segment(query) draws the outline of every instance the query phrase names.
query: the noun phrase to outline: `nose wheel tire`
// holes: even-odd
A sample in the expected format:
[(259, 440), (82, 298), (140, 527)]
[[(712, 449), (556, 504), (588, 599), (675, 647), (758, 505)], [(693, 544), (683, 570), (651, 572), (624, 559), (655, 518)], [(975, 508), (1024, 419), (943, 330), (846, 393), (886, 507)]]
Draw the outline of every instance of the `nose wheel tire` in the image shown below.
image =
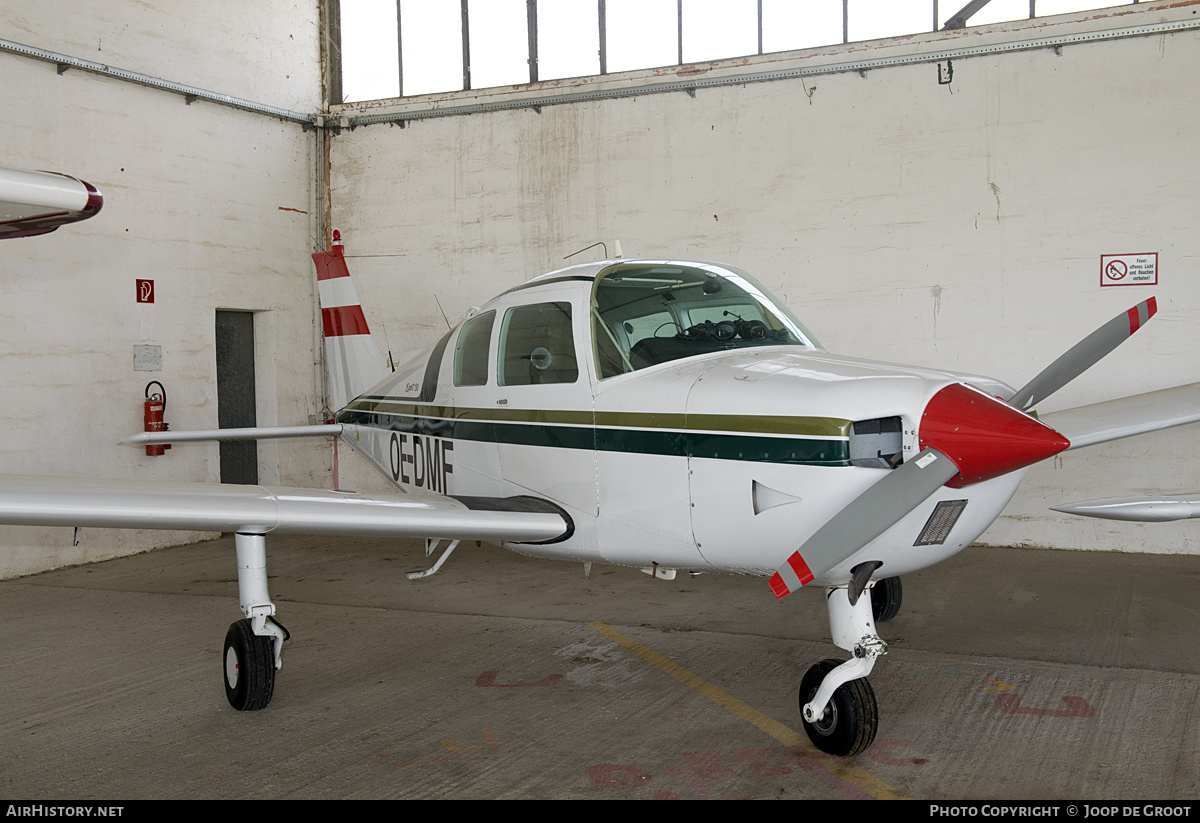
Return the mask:
[(275, 674), (275, 665), (272, 637), (254, 635), (249, 619), (244, 619), (231, 624), (225, 639), (222, 662), (226, 696), (231, 706), (240, 711), (252, 711), (265, 708), (272, 698)]
[[(821, 751), (838, 756), (853, 756), (867, 749), (875, 739), (878, 723), (878, 711), (873, 689), (865, 678), (859, 678), (845, 683), (837, 689), (820, 717), (813, 723), (802, 720), (804, 728), (810, 740)], [(827, 659), (811, 667), (803, 677), (799, 693), (799, 704), (801, 708), (813, 698), (825, 676), (842, 662), (835, 659)]]
[(902, 601), (902, 591), (901, 580), (898, 576), (878, 580), (870, 591), (873, 615), (875, 622), (884, 622), (892, 619), (898, 614)]

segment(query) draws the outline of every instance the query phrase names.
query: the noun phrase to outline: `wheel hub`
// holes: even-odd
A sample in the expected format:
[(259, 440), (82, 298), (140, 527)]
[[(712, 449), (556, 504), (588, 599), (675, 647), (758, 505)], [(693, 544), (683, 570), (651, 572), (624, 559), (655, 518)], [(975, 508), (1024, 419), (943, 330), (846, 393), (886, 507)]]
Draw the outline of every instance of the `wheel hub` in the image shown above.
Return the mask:
[[(811, 724), (816, 731), (824, 736), (828, 736), (836, 729), (837, 723), (837, 710), (834, 703), (830, 701), (820, 716), (815, 719)], [(809, 702), (815, 694), (815, 690), (809, 696)]]
[(236, 689), (238, 683), (239, 667), (237, 655), (234, 649), (231, 647), (226, 650), (225, 663), (225, 673), (226, 681), (230, 689)]

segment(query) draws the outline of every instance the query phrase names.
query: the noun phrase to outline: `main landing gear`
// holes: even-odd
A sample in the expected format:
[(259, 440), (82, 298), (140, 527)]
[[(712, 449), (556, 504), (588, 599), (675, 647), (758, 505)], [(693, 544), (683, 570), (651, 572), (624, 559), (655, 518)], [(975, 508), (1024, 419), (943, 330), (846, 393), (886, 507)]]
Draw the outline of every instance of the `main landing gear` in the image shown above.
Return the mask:
[(269, 597), (265, 564), (265, 535), (240, 533), (235, 534), (238, 571), (239, 599), (246, 618), (231, 624), (225, 639), (222, 661), (226, 696), (230, 704), (239, 711), (252, 711), (265, 708), (272, 698), (276, 670), (280, 668), (282, 643), (291, 637), (284, 627), (274, 619), (275, 607)]
[(878, 712), (873, 690), (867, 679), (876, 659), (887, 652), (886, 644), (876, 634), (871, 597), (859, 597), (854, 604), (850, 604), (847, 585), (826, 589), (826, 598), (834, 645), (853, 653), (854, 657), (845, 663), (830, 658), (811, 667), (802, 680), (799, 697), (804, 728), (810, 740), (820, 751), (839, 756), (852, 756), (866, 750), (875, 739), (878, 723)]

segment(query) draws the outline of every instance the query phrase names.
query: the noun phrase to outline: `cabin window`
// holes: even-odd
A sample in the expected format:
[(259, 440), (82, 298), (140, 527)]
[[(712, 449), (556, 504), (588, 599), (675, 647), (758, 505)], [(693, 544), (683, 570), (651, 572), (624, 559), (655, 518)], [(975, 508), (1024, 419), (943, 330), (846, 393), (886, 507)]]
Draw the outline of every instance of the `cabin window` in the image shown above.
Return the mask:
[(495, 311), (490, 311), (468, 319), (460, 329), (455, 351), (454, 386), (481, 386), (487, 384), (489, 360), (488, 356), (491, 333), (495, 317)]
[(563, 383), (574, 383), (578, 378), (578, 364), (575, 353), (571, 320), (571, 305), (566, 302), (547, 302), (512, 308), (506, 313), (501, 333), (498, 375), (500, 386)]
[(818, 347), (811, 334), (758, 284), (746, 274), (730, 267), (632, 263), (615, 265), (597, 276), (592, 299), (592, 329), (598, 375), (603, 379), (679, 359), (731, 349), (770, 346)]

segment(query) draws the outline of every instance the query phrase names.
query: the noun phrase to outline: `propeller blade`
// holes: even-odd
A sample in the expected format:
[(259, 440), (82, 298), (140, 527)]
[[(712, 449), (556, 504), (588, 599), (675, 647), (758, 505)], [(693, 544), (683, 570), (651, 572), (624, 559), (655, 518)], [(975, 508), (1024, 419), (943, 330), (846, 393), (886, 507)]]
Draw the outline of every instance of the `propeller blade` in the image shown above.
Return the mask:
[(1089, 335), (1053, 362), (1008, 400), (1009, 404), (1021, 410), (1028, 410), (1084, 372), (1126, 340), (1151, 318), (1157, 311), (1156, 299), (1151, 297), (1111, 320)]
[(953, 461), (940, 451), (930, 446), (886, 475), (883, 479), (871, 486), (811, 536), (779, 569), (770, 579), (770, 585), (777, 598), (781, 598), (805, 585), (872, 541), (909, 513), (960, 471)]

